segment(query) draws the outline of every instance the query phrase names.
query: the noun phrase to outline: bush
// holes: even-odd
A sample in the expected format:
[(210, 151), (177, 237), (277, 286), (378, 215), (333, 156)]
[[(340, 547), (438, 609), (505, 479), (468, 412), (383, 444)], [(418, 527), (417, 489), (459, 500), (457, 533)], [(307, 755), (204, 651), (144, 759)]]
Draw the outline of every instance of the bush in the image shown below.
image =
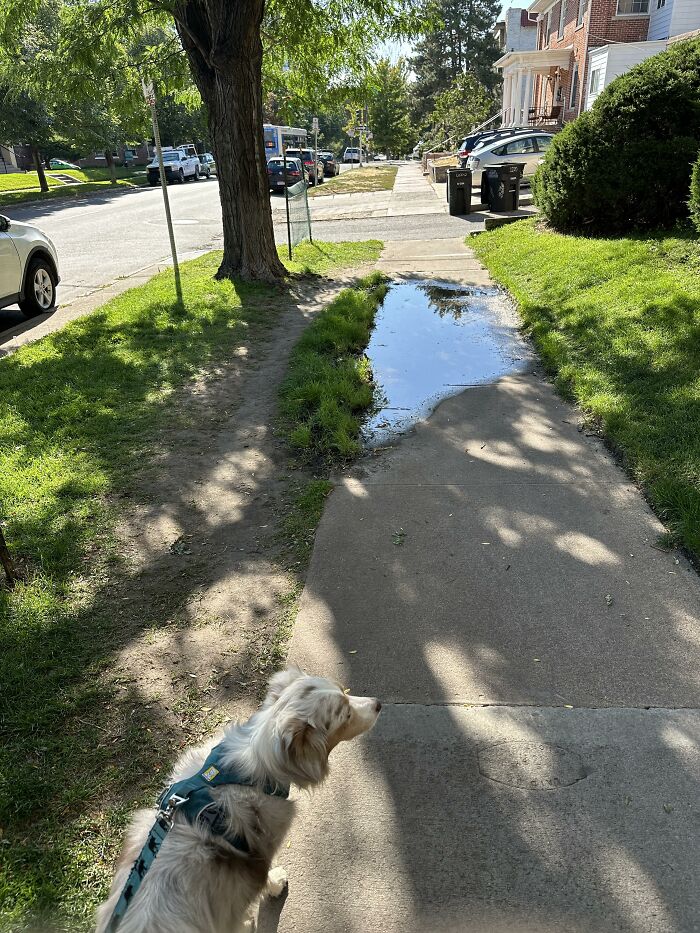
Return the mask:
[(700, 231), (700, 154), (693, 167), (691, 179), (689, 207), (692, 220), (699, 233)]
[(700, 148), (700, 39), (677, 43), (668, 50), (650, 58), (615, 80), (597, 99), (591, 111), (585, 112), (557, 135), (532, 185), (536, 202), (552, 225), (563, 231), (585, 231), (593, 233), (619, 233), (638, 227), (668, 226), (687, 213), (691, 168)]

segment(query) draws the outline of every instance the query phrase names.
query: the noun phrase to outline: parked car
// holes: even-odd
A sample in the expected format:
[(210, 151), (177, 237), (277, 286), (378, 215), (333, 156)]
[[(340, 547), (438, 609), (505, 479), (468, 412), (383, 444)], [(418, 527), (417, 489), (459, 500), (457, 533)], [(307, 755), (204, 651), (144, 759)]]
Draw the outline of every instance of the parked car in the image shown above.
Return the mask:
[(319, 158), (318, 162), (314, 162), (314, 151), (311, 149), (295, 149), (291, 148), (286, 150), (288, 157), (296, 158), (300, 160), (310, 184), (314, 185), (323, 183), (324, 179), (324, 166), (323, 161)]
[(534, 175), (543, 156), (554, 138), (552, 134), (532, 132), (504, 140), (488, 141), (483, 145), (473, 150), (467, 161), (466, 167), (472, 172), (472, 184), (476, 186), (480, 185), (482, 172), (486, 168), (496, 165), (506, 163), (523, 165), (523, 179), (529, 181)]
[(532, 127), (510, 127), (498, 130), (489, 130), (471, 134), (463, 139), (460, 143), (458, 149), (458, 157), (462, 168), (467, 167), (466, 163), (471, 151), (489, 142), (507, 138), (532, 131)]
[[(344, 150), (343, 161), (345, 163), (360, 162), (361, 151), (359, 147), (348, 147)], [(363, 160), (365, 157), (363, 153)]]
[(55, 306), (57, 285), (59, 281), (57, 252), (53, 243), (48, 237), (35, 227), (15, 221), (0, 215), (0, 309), (17, 303), (25, 316), (32, 317), (49, 311)]
[(319, 151), (318, 154), (319, 159), (323, 162), (324, 168), (324, 175), (331, 177), (337, 176), (340, 171), (338, 164), (333, 153), (329, 151)]
[(205, 153), (198, 156), (200, 164), (200, 173), (208, 179), (213, 175), (218, 175), (215, 158), (211, 153)]
[[(195, 154), (188, 153), (184, 148), (175, 149), (166, 147), (162, 152), (166, 179), (167, 183), (177, 182), (182, 184), (187, 179), (199, 180), (201, 173), (199, 157)], [(152, 186), (159, 184), (160, 180), (159, 163), (156, 155), (147, 167), (148, 184)]]
[(55, 170), (60, 169), (69, 169), (73, 170), (80, 169), (78, 165), (61, 159), (55, 158), (49, 159), (49, 164), (50, 168)]
[(387, 161), (387, 155), (383, 153), (378, 153), (373, 156), (373, 161)]
[[(285, 180), (284, 169), (285, 161), (283, 157), (274, 157), (268, 160), (267, 165), (268, 180), (270, 191), (280, 191), (285, 189)], [(300, 159), (287, 156), (287, 163), (286, 186), (288, 187), (304, 179), (304, 169)]]

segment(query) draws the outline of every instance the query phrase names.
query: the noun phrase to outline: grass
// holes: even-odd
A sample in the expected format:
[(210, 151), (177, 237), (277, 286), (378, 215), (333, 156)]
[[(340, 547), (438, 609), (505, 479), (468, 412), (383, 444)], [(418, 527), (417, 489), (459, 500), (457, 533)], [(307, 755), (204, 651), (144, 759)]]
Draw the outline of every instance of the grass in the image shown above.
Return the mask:
[[(138, 473), (156, 466), (158, 432), (178, 419), (178, 389), (231, 357), (237, 347), (261, 337), (276, 320), (280, 292), (270, 287), (213, 280), (221, 254), (214, 253), (182, 265), (184, 309), (175, 306), (171, 272), (165, 272), (82, 319), (0, 361), (0, 498), (7, 540), (28, 571), (27, 580), (10, 592), (0, 590), (0, 853), (0, 930), (23, 929), (34, 919), (50, 917), (52, 930), (87, 930), (96, 902), (104, 895), (111, 860), (127, 815), (135, 802), (150, 799), (179, 747), (158, 710), (145, 705), (131, 687), (114, 683), (111, 673), (120, 650), (131, 637), (166, 625), (177, 606), (153, 606), (151, 617), (134, 619), (114, 587), (117, 580), (128, 593), (113, 529)], [(322, 272), (378, 257), (380, 244), (305, 244), (296, 250), (296, 267)], [(210, 725), (194, 685), (175, 705), (186, 735), (197, 736)], [(323, 503), (320, 486), (295, 507), (294, 533), (301, 541)], [(277, 658), (285, 639), (283, 631), (264, 649)], [(293, 619), (292, 597), (281, 609), (283, 621)], [(142, 738), (149, 731), (159, 736), (156, 752)]]
[[(0, 175), (0, 205), (6, 206), (33, 201), (54, 200), (64, 198), (75, 198), (92, 192), (112, 189), (110, 171), (102, 168), (86, 169), (79, 170), (47, 170), (47, 182), (50, 188), (49, 192), (41, 192), (36, 172), (5, 174)], [(131, 187), (145, 185), (146, 181), (145, 170), (117, 167), (117, 187)], [(83, 184), (75, 185), (65, 184), (50, 177), (50, 172), (69, 175)]]
[(318, 197), (340, 194), (359, 193), (386, 190), (392, 190), (398, 167), (390, 165), (371, 165), (366, 167), (348, 169), (341, 174), (325, 181), (322, 185), (309, 189), (309, 196)]
[(360, 418), (373, 404), (373, 383), (369, 363), (363, 352), (368, 343), (376, 312), (387, 291), (386, 279), (380, 272), (373, 272), (359, 283), (358, 287), (343, 290), (321, 313), (304, 333), (292, 354), (288, 374), (281, 389), (280, 411), (288, 440), (303, 462), (327, 466), (340, 463), (359, 453)]
[(495, 278), (514, 294), (524, 321), (559, 388), (575, 400), (600, 426), (605, 436), (623, 456), (625, 464), (669, 529), (671, 538), (700, 559), (700, 239), (688, 230), (615, 239), (562, 236), (528, 220), (470, 239), (470, 244)]

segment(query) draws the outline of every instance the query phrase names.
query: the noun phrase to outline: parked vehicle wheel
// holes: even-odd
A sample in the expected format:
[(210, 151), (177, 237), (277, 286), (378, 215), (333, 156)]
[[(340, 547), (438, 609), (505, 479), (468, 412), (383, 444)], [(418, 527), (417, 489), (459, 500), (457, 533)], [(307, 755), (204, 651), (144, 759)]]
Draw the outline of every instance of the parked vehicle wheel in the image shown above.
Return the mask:
[(25, 297), (20, 303), (20, 308), (25, 317), (33, 317), (48, 312), (54, 308), (56, 299), (56, 287), (55, 274), (51, 266), (45, 259), (37, 258), (30, 262), (25, 279)]
[(178, 180), (179, 184), (184, 184), (185, 178), (183, 169), (180, 169), (178, 175)]

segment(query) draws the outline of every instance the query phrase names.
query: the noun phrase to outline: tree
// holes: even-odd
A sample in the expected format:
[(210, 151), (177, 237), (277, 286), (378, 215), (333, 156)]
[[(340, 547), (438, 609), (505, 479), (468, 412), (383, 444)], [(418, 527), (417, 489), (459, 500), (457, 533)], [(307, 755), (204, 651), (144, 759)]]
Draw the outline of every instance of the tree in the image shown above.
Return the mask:
[(416, 75), (413, 91), (413, 116), (415, 122), (422, 123), (434, 108), (438, 95), (449, 88), (452, 82), (461, 74), (472, 74), (482, 86), (494, 93), (500, 78), (492, 67), (500, 52), (493, 30), (501, 9), (501, 0), (434, 0), (438, 25), (432, 29), (416, 44), (411, 66)]
[(370, 125), (373, 133), (373, 144), (376, 149), (396, 155), (405, 153), (413, 136), (409, 116), (409, 95), (406, 63), (402, 60), (394, 64), (385, 58), (378, 61), (370, 77), (369, 100)]
[(438, 146), (447, 138), (453, 139), (467, 132), (474, 126), (484, 121), (489, 114), (492, 106), (492, 99), (486, 90), (472, 74), (463, 74), (454, 79), (450, 87), (436, 97), (434, 108), (427, 121), (430, 126), (430, 141)]
[(26, 92), (18, 89), (9, 78), (7, 73), (0, 72), (0, 138), (8, 142), (24, 142), (30, 147), (38, 176), (41, 190), (47, 192), (49, 188), (44, 171), (44, 153), (52, 137), (52, 121), (51, 114), (41, 101), (36, 99)]

